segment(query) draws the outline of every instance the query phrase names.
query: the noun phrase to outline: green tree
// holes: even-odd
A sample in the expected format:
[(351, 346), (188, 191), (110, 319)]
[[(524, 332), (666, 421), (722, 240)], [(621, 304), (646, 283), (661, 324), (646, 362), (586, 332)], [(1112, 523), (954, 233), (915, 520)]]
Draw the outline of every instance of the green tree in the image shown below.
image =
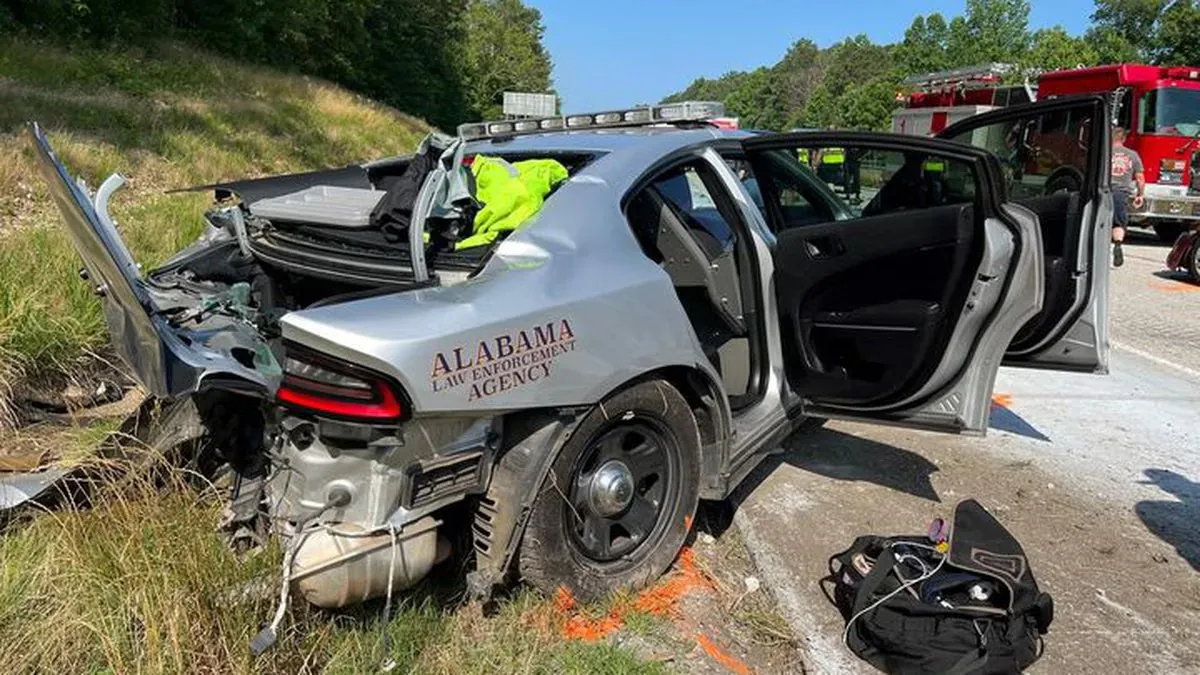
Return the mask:
[(880, 77), (862, 84), (853, 86), (847, 90), (837, 101), (837, 126), (842, 129), (884, 131), (890, 129), (892, 112), (896, 107), (894, 100), (897, 85), (891, 77)]
[(738, 117), (740, 126), (744, 128), (776, 130), (780, 130), (785, 126), (787, 119), (787, 111), (784, 104), (781, 83), (776, 73), (770, 69), (763, 67), (749, 73), (740, 86), (729, 94), (725, 101), (728, 114)]
[(466, 0), (444, 0), (437, 5), (421, 0), (377, 0), (365, 21), (368, 35), (352, 63), (355, 73), (352, 86), (400, 109), (419, 115), (440, 128), (448, 130), (471, 116), (465, 89), (466, 69), (460, 47), (468, 38), (465, 20)]
[(1053, 69), (1072, 68), (1081, 65), (1088, 66), (1100, 63), (1100, 56), (1094, 45), (1082, 38), (1072, 36), (1059, 25), (1052, 28), (1035, 31), (1031, 38), (1031, 45), (1021, 64), (1028, 68)]
[(470, 0), (466, 14), (466, 40), (462, 47), (466, 70), (466, 90), (469, 109), (475, 117), (496, 118), (502, 114), (501, 97), (504, 90), (543, 93), (551, 88), (551, 60), (542, 43), (544, 28), (539, 10), (524, 5), (520, 0)]
[(941, 14), (936, 13), (926, 16), (917, 16), (906, 31), (903, 41), (897, 47), (897, 66), (904, 75), (920, 74), (944, 70), (950, 67), (947, 51), (947, 46), (949, 35), (949, 26)]
[(1028, 0), (967, 0), (965, 13), (950, 22), (947, 40), (947, 53), (951, 68), (995, 62), (1016, 62), (1022, 59), (1029, 46), (1030, 36), (1028, 28), (1030, 8)]
[(837, 101), (825, 85), (821, 84), (810, 95), (805, 106), (792, 120), (789, 127), (828, 128), (836, 125), (838, 121), (837, 110)]
[(1085, 33), (1083, 40), (1096, 52), (1099, 63), (1110, 64), (1128, 62), (1145, 61), (1149, 58), (1142, 56), (1134, 45), (1116, 29), (1108, 26), (1094, 26)]
[(730, 94), (741, 86), (749, 78), (749, 73), (741, 71), (729, 71), (717, 79), (698, 78), (683, 90), (669, 95), (662, 100), (663, 103), (675, 102), (689, 100), (706, 100), (725, 101)]
[(845, 39), (831, 46), (825, 53), (825, 65), (823, 82), (835, 99), (851, 86), (882, 76), (892, 70), (892, 45), (876, 45), (864, 33)]
[(1095, 0), (1095, 10), (1091, 17), (1094, 25), (1087, 34), (1087, 39), (1093, 44), (1104, 60), (1109, 62), (1132, 61), (1152, 61), (1159, 43), (1158, 32), (1158, 23), (1171, 0)]
[(1170, 65), (1200, 65), (1200, 9), (1193, 0), (1176, 0), (1161, 16), (1158, 28), (1158, 52), (1155, 57), (1157, 62)]
[(815, 43), (808, 39), (801, 39), (792, 44), (783, 58), (772, 69), (778, 81), (778, 95), (786, 117), (790, 117), (804, 107), (811, 93), (824, 76), (824, 66), (822, 62), (822, 51)]

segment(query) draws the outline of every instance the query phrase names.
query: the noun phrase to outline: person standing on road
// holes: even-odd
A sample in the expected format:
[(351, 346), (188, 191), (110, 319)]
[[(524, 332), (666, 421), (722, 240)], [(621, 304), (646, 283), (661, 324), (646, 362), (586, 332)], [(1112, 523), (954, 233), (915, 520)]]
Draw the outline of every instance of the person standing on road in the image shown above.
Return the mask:
[(1123, 266), (1124, 260), (1122, 246), (1126, 228), (1129, 222), (1129, 206), (1131, 202), (1135, 209), (1141, 209), (1144, 203), (1145, 179), (1143, 163), (1137, 152), (1124, 146), (1125, 129), (1119, 126), (1112, 129), (1111, 185), (1113, 194), (1114, 213), (1112, 237), (1113, 243), (1113, 264), (1117, 267)]

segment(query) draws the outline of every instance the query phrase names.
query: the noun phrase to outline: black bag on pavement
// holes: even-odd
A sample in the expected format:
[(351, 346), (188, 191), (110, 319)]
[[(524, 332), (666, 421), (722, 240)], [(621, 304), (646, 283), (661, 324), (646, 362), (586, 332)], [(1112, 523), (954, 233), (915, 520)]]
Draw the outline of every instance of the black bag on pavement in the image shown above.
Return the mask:
[(907, 675), (930, 673), (967, 675), (1019, 673), (1042, 656), (1042, 639), (1053, 618), (1053, 599), (1039, 590), (1022, 547), (1003, 526), (975, 500), (967, 500), (957, 506), (948, 541), (940, 533), (945, 525), (938, 520), (928, 536), (860, 536), (851, 547), (829, 559), (834, 602), (847, 622), (844, 641), (854, 653), (884, 672)]

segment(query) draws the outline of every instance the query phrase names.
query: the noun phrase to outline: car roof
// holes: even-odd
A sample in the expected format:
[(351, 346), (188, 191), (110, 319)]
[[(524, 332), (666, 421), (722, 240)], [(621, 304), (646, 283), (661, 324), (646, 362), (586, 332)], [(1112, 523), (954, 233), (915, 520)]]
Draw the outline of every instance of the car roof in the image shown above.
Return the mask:
[(464, 148), (467, 154), (502, 155), (509, 154), (526, 155), (540, 153), (554, 154), (569, 153), (596, 153), (602, 155), (580, 172), (601, 178), (617, 186), (634, 178), (663, 157), (684, 149), (708, 144), (721, 139), (734, 139), (749, 136), (746, 132), (723, 130), (709, 127), (686, 129), (671, 127), (638, 127), (634, 128), (600, 129), (573, 131), (561, 131), (473, 141)]

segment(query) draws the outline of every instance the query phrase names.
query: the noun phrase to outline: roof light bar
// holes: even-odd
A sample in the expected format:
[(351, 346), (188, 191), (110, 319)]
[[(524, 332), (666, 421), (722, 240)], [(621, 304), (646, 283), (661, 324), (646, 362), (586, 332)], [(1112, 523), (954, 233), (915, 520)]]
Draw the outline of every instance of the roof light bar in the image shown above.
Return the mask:
[(723, 103), (714, 101), (686, 101), (675, 103), (589, 113), (581, 113), (549, 117), (469, 123), (458, 126), (458, 135), (466, 140), (552, 131), (641, 126), (689, 122), (704, 122), (723, 117), (725, 112)]

